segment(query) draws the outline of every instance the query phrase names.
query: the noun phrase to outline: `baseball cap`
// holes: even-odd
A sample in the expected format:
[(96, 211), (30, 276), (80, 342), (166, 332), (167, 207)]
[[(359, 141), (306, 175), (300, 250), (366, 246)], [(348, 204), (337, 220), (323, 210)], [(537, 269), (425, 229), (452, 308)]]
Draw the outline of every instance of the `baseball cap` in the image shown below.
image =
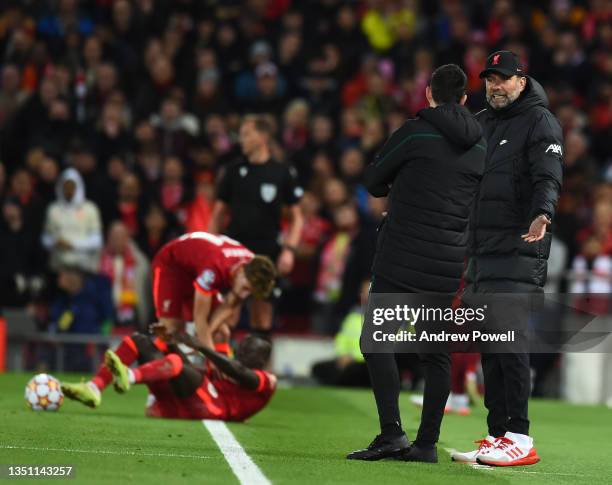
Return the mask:
[(510, 77), (514, 75), (523, 76), (525, 75), (518, 56), (514, 53), (510, 51), (505, 51), (503, 50), (492, 53), (487, 59), (485, 68), (479, 75), (480, 79), (493, 72), (501, 74), (505, 76)]

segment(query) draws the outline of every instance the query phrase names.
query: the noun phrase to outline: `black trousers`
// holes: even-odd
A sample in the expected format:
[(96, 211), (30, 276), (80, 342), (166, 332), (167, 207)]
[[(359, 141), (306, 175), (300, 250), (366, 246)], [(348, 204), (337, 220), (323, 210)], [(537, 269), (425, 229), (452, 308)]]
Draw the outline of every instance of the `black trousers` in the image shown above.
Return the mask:
[[(195, 368), (179, 348), (175, 344), (168, 345), (168, 353), (175, 353), (180, 356), (183, 363), (183, 367), (180, 373), (175, 377), (169, 380), (171, 388), (177, 397), (189, 397), (197, 390), (201, 383), (203, 378), (203, 374)], [(155, 360), (164, 358), (165, 354), (160, 351), (154, 344), (149, 336), (139, 333), (134, 333), (131, 337), (137, 348), (139, 353), (138, 360), (139, 365)]]
[(481, 357), (485, 387), (485, 405), (488, 411), (487, 422), (489, 435), (496, 437), (503, 436), (506, 431), (529, 435), (528, 404), (531, 378), (530, 373), (529, 354), (525, 353), (506, 354), (502, 353), (493, 354), (484, 352)]
[[(441, 423), (444, 415), (444, 408), (450, 392), (451, 376), (450, 372), (451, 364), (450, 355), (446, 353), (432, 353), (430, 354), (420, 354), (419, 357), (424, 368), (425, 385), (423, 406), (420, 425), (415, 443), (419, 446), (432, 446), (438, 441)], [(401, 421), (399, 407), (400, 379), (394, 353), (364, 353), (377, 406), (381, 430), (396, 424), (401, 427)], [(373, 277), (370, 293), (408, 293), (405, 289), (378, 277)]]

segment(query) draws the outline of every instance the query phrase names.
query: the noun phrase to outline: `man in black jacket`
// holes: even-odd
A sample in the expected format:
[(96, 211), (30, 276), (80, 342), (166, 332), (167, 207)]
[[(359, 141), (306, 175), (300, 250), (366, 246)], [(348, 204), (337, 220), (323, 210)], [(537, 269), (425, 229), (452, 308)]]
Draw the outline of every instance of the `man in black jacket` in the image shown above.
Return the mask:
[[(435, 70), (426, 92), (430, 107), (419, 112), (417, 118), (406, 122), (390, 137), (373, 164), (366, 169), (365, 182), (370, 193), (376, 197), (390, 196), (388, 215), (379, 232), (372, 272), (371, 293), (426, 293), (453, 294), (459, 289), (468, 239), (468, 218), (483, 173), (486, 148), (481, 129), (474, 117), (464, 106), (466, 75), (457, 65), (444, 65)], [(347, 459), (374, 460), (397, 456), (410, 461), (437, 461), (436, 447), (444, 408), (450, 389), (450, 359), (447, 353), (422, 354), (426, 383), (422, 421), (417, 438), (412, 448), (402, 428), (398, 404), (400, 384), (394, 353), (367, 352), (364, 348), (364, 333), (362, 333), (362, 348), (369, 370), (380, 421), (381, 432), (367, 448), (349, 454)]]
[[(548, 101), (541, 85), (523, 72), (517, 55), (509, 51), (498, 51), (488, 57), (486, 68), (479, 76), (485, 79), (487, 107), (476, 116), (483, 128), (488, 147), (485, 171), (471, 222), (469, 256), (464, 297), (469, 298), (470, 294), (541, 293), (546, 280), (547, 264), (551, 242), (551, 233), (545, 230), (553, 218), (562, 179), (562, 130), (555, 116), (547, 109)], [(485, 404), (488, 410), (488, 437), (481, 441), (480, 449), (470, 452), (452, 454), (455, 461), (476, 461), (490, 465), (527, 465), (540, 461), (529, 435), (528, 400), (530, 389), (529, 354), (525, 353), (483, 353), (482, 362), (485, 384)], [(517, 327), (525, 326), (526, 322), (516, 321)]]

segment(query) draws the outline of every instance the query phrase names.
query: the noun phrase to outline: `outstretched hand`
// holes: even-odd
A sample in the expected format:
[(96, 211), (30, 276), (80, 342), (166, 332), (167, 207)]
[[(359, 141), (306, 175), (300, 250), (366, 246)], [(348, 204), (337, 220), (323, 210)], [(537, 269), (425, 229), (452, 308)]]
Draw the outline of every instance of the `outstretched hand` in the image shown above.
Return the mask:
[(544, 215), (540, 215), (534, 219), (530, 226), (528, 234), (524, 234), (520, 237), (526, 242), (531, 243), (539, 241), (544, 238), (546, 230), (546, 226), (552, 224), (549, 218)]

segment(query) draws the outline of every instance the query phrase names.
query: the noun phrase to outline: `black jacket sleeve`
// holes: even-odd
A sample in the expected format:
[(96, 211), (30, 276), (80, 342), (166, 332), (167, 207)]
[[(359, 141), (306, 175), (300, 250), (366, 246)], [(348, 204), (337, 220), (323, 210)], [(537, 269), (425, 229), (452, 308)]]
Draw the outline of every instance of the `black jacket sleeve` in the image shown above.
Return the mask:
[(392, 134), (376, 157), (373, 163), (366, 167), (364, 175), (364, 183), (370, 194), (376, 197), (384, 197), (388, 195), (390, 186), (399, 170), (407, 160), (407, 154), (410, 137), (412, 130), (411, 122), (409, 120)]
[(529, 138), (527, 158), (533, 190), (533, 196), (529, 216), (529, 222), (541, 214), (546, 214), (552, 219), (555, 214), (555, 207), (558, 199), (562, 181), (563, 136), (561, 127), (557, 119), (546, 109), (536, 120)]

